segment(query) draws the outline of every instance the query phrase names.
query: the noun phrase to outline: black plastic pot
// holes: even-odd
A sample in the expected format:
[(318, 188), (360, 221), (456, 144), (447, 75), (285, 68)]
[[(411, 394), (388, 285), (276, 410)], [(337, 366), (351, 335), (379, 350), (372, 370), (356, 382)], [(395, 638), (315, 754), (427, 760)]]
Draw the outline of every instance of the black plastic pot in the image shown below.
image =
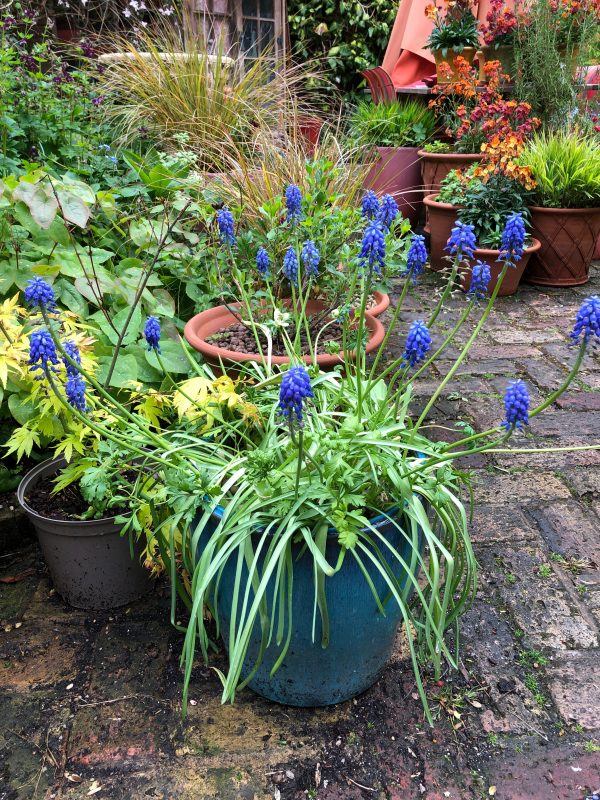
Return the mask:
[(37, 513), (27, 502), (28, 493), (40, 480), (55, 475), (66, 463), (63, 458), (48, 460), (36, 466), (22, 479), (17, 492), (18, 500), (34, 527), (56, 591), (73, 607), (88, 609), (107, 609), (124, 605), (143, 596), (151, 587), (152, 583), (149, 572), (140, 561), (142, 550), (141, 543), (134, 543), (132, 559), (129, 538), (120, 536), (121, 526), (117, 525), (114, 518), (82, 521), (74, 520), (65, 521), (46, 518)]

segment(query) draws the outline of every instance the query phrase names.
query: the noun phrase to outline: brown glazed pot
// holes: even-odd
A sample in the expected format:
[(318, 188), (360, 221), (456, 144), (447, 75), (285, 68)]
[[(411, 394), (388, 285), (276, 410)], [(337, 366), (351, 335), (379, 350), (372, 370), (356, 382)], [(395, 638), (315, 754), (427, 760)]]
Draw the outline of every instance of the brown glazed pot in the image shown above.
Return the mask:
[(141, 542), (136, 542), (131, 556), (129, 536), (121, 536), (121, 526), (116, 523), (114, 517), (96, 520), (55, 520), (40, 515), (28, 502), (28, 492), (42, 479), (54, 476), (66, 463), (64, 457), (45, 461), (35, 466), (23, 479), (18, 487), (17, 496), (19, 502), (35, 529), (55, 590), (73, 607), (87, 609), (109, 609), (127, 604), (141, 597), (149, 591), (152, 585), (150, 573), (140, 561), (143, 549)]
[[(244, 362), (267, 363), (267, 355), (244, 353), (223, 348), (206, 341), (208, 337), (237, 323), (238, 319), (229, 308), (240, 308), (242, 303), (232, 303), (229, 307), (223, 306), (212, 307), (192, 317), (185, 325), (184, 335), (189, 344), (203, 355), (206, 361), (218, 370), (231, 366), (240, 368)], [(367, 354), (377, 348), (383, 341), (385, 330), (381, 322), (370, 313), (365, 313), (365, 321), (369, 334), (366, 349)], [(317, 363), (322, 370), (330, 370), (344, 362), (341, 354), (321, 354), (316, 357)], [(308, 314), (320, 312), (324, 307), (319, 301), (308, 301), (306, 309)], [(289, 356), (272, 356), (271, 363), (277, 365), (290, 364)], [(314, 363), (310, 355), (301, 356), (305, 364)], [(354, 353), (349, 353), (348, 356), (353, 357)]]
[[(454, 65), (454, 59), (460, 55), (471, 65), (472, 65), (479, 51), (473, 47), (465, 47), (462, 51), (457, 52), (452, 48), (448, 48), (447, 54), (444, 56), (441, 49), (435, 49), (431, 51), (435, 59), (437, 80), (438, 84), (446, 84), (459, 79), (459, 75), (457, 70)], [(450, 82), (446, 77), (442, 77), (440, 73), (440, 67), (444, 62), (448, 64), (450, 69), (451, 77)]]
[(425, 196), (437, 193), (442, 181), (453, 169), (466, 168), (481, 160), (482, 154), (454, 153), (430, 153), (424, 150), (419, 150), (418, 153), (421, 159), (421, 168), (423, 189)]
[[(533, 239), (531, 245), (526, 248), (520, 261), (514, 266), (509, 267), (503, 280), (497, 296), (506, 296), (514, 294), (517, 290), (523, 274), (532, 255), (538, 252), (541, 246), (537, 239)], [(478, 260), (485, 262), (490, 266), (491, 279), (488, 288), (489, 296), (493, 292), (504, 265), (498, 258), (500, 250), (479, 248), (474, 251), (473, 263)], [(460, 276), (461, 288), (465, 293), (470, 288), (472, 263), (466, 264), (460, 266)]]
[(425, 231), (430, 237), (430, 268), (435, 271), (439, 271), (449, 264), (447, 258), (448, 254), (445, 249), (453, 227), (456, 223), (460, 207), (452, 204), (437, 201), (434, 196), (425, 196), (424, 203), (427, 211), (428, 221)]
[(375, 147), (378, 157), (366, 176), (364, 183), (364, 189), (373, 189), (378, 195), (389, 194), (393, 196), (403, 216), (408, 219), (413, 227), (418, 223), (423, 205), (423, 192), (421, 184), (421, 168), (419, 151), (418, 147)]
[(589, 269), (600, 232), (600, 207), (581, 209), (557, 209), (532, 206), (530, 210), (531, 214), (531, 234), (541, 241), (541, 248), (529, 265), (524, 277), (525, 281), (536, 285), (553, 286), (575, 286), (585, 284), (589, 278)]

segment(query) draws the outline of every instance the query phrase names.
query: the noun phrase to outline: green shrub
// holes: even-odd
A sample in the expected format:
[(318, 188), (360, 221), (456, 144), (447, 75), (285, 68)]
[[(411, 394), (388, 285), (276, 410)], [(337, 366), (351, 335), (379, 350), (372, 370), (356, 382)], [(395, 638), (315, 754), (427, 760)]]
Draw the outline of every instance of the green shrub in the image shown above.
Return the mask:
[(534, 204), (551, 208), (575, 208), (600, 206), (600, 143), (595, 139), (583, 135), (579, 130), (539, 133), (531, 140), (521, 158), (522, 163), (531, 167), (534, 180), (538, 183), (534, 195)]
[(387, 147), (420, 146), (433, 136), (436, 125), (434, 112), (421, 102), (414, 100), (388, 104), (374, 104), (369, 100), (364, 100), (357, 105), (348, 122), (349, 139), (355, 146), (368, 145)]

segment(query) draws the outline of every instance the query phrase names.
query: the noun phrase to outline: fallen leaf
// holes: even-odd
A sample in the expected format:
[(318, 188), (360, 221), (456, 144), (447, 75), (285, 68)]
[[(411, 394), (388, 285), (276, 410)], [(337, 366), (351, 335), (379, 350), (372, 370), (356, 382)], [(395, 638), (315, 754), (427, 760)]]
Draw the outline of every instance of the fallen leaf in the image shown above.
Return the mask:
[(4, 583), (8, 584), (20, 582), (22, 580), (34, 574), (36, 570), (33, 568), (29, 568), (16, 575), (12, 576), (8, 576), (0, 578), (0, 583)]
[(496, 793), (497, 789), (495, 785), (489, 787), (488, 792), (489, 795), (492, 796), (496, 795)]
[(96, 780), (93, 780), (87, 793), (88, 796), (96, 794), (101, 791), (102, 787), (100, 786)]

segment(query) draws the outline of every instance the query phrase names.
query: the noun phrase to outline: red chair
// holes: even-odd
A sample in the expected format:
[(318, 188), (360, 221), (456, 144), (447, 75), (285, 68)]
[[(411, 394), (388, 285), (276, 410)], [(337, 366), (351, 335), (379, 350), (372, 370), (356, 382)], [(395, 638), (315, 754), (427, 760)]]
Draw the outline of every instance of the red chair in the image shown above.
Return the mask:
[(381, 67), (374, 68), (365, 70), (360, 73), (367, 81), (372, 97), (373, 103), (391, 103), (396, 101), (396, 90), (390, 75)]

